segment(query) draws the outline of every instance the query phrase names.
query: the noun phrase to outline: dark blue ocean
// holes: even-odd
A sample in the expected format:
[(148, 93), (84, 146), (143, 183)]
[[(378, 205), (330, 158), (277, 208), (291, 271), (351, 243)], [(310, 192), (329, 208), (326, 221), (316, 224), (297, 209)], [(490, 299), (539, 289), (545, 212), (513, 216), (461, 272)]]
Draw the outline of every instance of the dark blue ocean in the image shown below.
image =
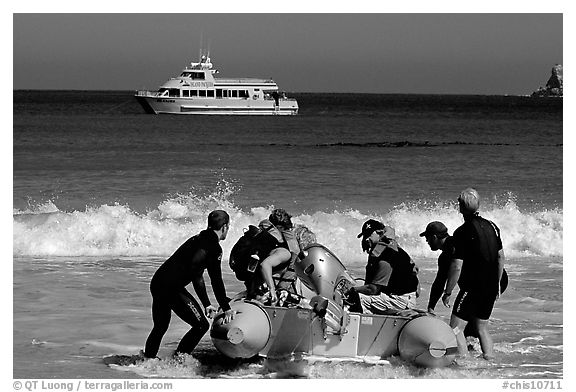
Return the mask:
[[(452, 232), (462, 221), (455, 204), (460, 190), (473, 185), (482, 197), (481, 214), (500, 226), (512, 285), (496, 306), (491, 324), (498, 361), (488, 365), (479, 360), (467, 366), (419, 372), (397, 361), (387, 365), (312, 365), (303, 372), (307, 378), (561, 378), (563, 374), (563, 111), (562, 100), (511, 96), (332, 94), (288, 94), (299, 101), (300, 115), (272, 117), (146, 115), (129, 91), (14, 91), (13, 141), (14, 376), (35, 378), (204, 377), (268, 377), (263, 364), (241, 364), (234, 368), (216, 366), (209, 336), (200, 345), (201, 356), (184, 365), (150, 364), (145, 367), (109, 367), (101, 359), (109, 354), (135, 354), (142, 346), (151, 326), (148, 281), (159, 264), (190, 236), (204, 228), (206, 213), (215, 208), (227, 209), (233, 221), (229, 237), (223, 244), (226, 285), (232, 293), (240, 287), (227, 268), (228, 253), (244, 227), (265, 217), (276, 206), (292, 212), (294, 222), (304, 224), (356, 274), (362, 277), (365, 260), (356, 236), (363, 221), (372, 216), (395, 228), (401, 244), (420, 266), (424, 290), (418, 306), (425, 308), (438, 257), (418, 235), (430, 220), (442, 220)], [(187, 327), (175, 319), (163, 347), (172, 351)], [(436, 309), (448, 320), (450, 309)]]

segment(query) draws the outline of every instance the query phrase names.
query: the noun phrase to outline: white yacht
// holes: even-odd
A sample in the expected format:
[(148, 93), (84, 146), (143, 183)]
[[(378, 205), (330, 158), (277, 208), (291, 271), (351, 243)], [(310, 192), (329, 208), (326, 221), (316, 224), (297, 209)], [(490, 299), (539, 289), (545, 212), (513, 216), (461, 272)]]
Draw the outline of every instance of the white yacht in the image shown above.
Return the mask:
[(205, 114), (220, 115), (224, 114), (233, 115), (294, 115), (298, 113), (298, 106), (297, 101), (286, 97), (284, 93), (280, 92), (276, 83), (271, 79), (241, 78), (224, 78), (214, 77), (219, 72), (213, 68), (209, 55), (201, 55), (199, 63), (193, 62), (182, 71), (180, 75), (167, 81), (156, 91), (137, 90), (135, 97), (147, 113), (156, 114)]

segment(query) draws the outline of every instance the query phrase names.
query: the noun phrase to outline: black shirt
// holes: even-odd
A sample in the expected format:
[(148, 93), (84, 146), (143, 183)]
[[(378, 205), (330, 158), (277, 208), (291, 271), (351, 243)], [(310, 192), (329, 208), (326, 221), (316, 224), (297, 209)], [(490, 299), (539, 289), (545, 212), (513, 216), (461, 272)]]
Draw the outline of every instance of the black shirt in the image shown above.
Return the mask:
[(401, 248), (397, 246), (397, 250), (387, 246), (381, 251), (374, 251), (378, 248), (378, 244), (370, 253), (366, 270), (365, 284), (375, 284), (379, 286), (384, 293), (389, 294), (400, 295), (415, 292), (418, 286), (417, 270), (415, 264), (407, 253)]
[(502, 248), (502, 244), (498, 227), (492, 222), (477, 215), (465, 218), (465, 222), (453, 234), (455, 250), (454, 257), (463, 260), (462, 267), (458, 284), (462, 290), (469, 291), (479, 292), (492, 295), (498, 293), (498, 253)]
[[(230, 309), (222, 278), (221, 269), (222, 249), (217, 234), (212, 230), (204, 230), (190, 238), (176, 250), (174, 254), (160, 266), (152, 278), (151, 287), (152, 291), (165, 290), (179, 290), (191, 283), (203, 278), (203, 274), (206, 269), (209, 275), (214, 294), (220, 306), (224, 310)], [(205, 308), (210, 304), (205, 288), (199, 290), (195, 283), (195, 290)]]

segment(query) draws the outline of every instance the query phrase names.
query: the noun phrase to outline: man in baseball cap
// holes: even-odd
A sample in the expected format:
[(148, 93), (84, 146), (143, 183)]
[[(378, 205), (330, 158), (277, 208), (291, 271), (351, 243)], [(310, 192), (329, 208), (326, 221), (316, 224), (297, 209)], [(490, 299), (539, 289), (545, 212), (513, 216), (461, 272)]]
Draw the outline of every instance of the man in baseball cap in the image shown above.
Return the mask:
[[(435, 236), (439, 238), (444, 238), (448, 236), (448, 231), (446, 226), (441, 222), (437, 221), (433, 221), (428, 224), (424, 232), (420, 233), (420, 237), (430, 237)], [(431, 250), (436, 250), (440, 248), (435, 248), (437, 249), (433, 249)]]
[(374, 231), (379, 230), (384, 230), (386, 226), (382, 223), (378, 221), (373, 219), (369, 219), (363, 224), (361, 233), (357, 234), (357, 238), (363, 238), (361, 237), (368, 238)]
[(396, 237), (394, 228), (385, 225), (381, 222), (373, 219), (370, 219), (364, 223), (362, 227), (362, 232), (357, 235), (357, 238), (362, 238), (362, 249), (366, 252), (378, 242), (390, 247), (396, 251), (398, 251), (397, 237)]
[(346, 302), (350, 307), (350, 311), (362, 313), (366, 312), (380, 314), (413, 308), (416, 306), (416, 300), (419, 283), (417, 275), (418, 269), (408, 254), (397, 244), (394, 229), (374, 219), (370, 219), (362, 225), (362, 230), (358, 237), (362, 239), (362, 249), (369, 254), (366, 268), (365, 285), (353, 287), (346, 293)]
[(448, 229), (442, 222), (434, 221), (428, 224), (424, 232), (420, 233), (420, 237), (425, 237), (430, 249), (434, 251), (441, 250), (441, 253), (438, 259), (438, 270), (434, 281), (431, 287), (428, 305), (428, 312), (433, 313), (438, 300), (442, 297), (442, 301), (446, 307), (450, 307), (448, 300), (457, 282), (461, 266), (461, 260), (453, 259), (454, 247), (452, 243), (452, 237), (448, 235)]

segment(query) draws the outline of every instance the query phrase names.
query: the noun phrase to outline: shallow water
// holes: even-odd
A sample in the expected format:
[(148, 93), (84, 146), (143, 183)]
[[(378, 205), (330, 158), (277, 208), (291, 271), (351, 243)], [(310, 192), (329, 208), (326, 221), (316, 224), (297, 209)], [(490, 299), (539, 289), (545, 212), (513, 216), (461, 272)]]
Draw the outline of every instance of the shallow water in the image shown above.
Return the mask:
[[(159, 356), (167, 359), (162, 361), (150, 360), (136, 366), (107, 366), (104, 360), (109, 355), (136, 355), (143, 345), (151, 326), (149, 280), (162, 258), (29, 258), (15, 259), (14, 272), (14, 373), (14, 378), (89, 378), (160, 377), (191, 378), (247, 377), (268, 378), (280, 372), (282, 377), (339, 378), (562, 378), (563, 372), (562, 269), (548, 266), (559, 261), (552, 258), (528, 260), (544, 266), (537, 270), (523, 271), (522, 265), (527, 261), (510, 260), (510, 287), (496, 305), (490, 327), (495, 343), (496, 361), (490, 363), (480, 359), (469, 360), (445, 369), (419, 369), (392, 357), (388, 363), (318, 362), (310, 364), (303, 362), (238, 361), (226, 359), (215, 350), (207, 333), (192, 357), (185, 356), (178, 361), (168, 359), (188, 326), (174, 316), (169, 330), (163, 341)], [(424, 293), (419, 300), (419, 308), (425, 308), (429, 287), (433, 278), (435, 260), (426, 258), (420, 262)], [(241, 290), (241, 286), (226, 267), (225, 282), (230, 294)], [(437, 308), (438, 314), (448, 322), (450, 312), (440, 304)], [(355, 275), (362, 276), (361, 268), (354, 268)]]

